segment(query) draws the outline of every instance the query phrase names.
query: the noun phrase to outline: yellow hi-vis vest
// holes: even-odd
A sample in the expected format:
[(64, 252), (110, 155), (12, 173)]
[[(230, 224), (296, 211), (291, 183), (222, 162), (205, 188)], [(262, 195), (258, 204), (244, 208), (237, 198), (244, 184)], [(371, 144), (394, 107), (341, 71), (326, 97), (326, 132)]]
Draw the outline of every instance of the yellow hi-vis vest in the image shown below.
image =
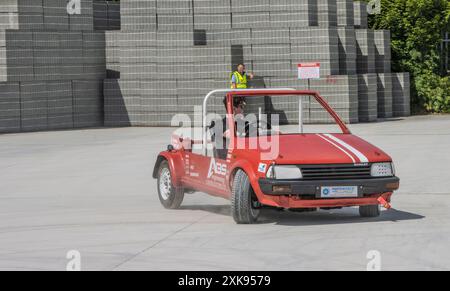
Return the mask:
[[(239, 89), (247, 89), (247, 76), (246, 74), (242, 75), (237, 71), (231, 74), (231, 80), (233, 76), (234, 75), (236, 79), (236, 88)], [(231, 87), (233, 90), (233, 83), (231, 83)]]

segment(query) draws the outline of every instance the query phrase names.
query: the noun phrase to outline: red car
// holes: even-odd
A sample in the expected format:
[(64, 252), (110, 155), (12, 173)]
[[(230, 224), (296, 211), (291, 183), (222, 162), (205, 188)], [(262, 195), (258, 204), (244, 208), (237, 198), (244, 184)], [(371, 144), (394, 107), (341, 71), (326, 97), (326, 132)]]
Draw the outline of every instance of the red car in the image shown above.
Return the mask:
[[(317, 92), (288, 89), (259, 89), (257, 90), (216, 90), (206, 96), (203, 106), (203, 124), (201, 140), (174, 135), (173, 142), (166, 151), (159, 153), (152, 177), (156, 178), (160, 201), (165, 208), (175, 209), (180, 207), (185, 193), (198, 191), (231, 200), (231, 209), (234, 220), (240, 224), (256, 223), (261, 208), (268, 207), (301, 211), (359, 206), (359, 212), (362, 217), (376, 217), (380, 215), (381, 205), (389, 209), (392, 193), (399, 188), (399, 178), (395, 176), (394, 166), (391, 157), (375, 146), (352, 134), (340, 117)], [(307, 133), (284, 133), (274, 130), (266, 130), (266, 133), (259, 132), (254, 136), (247, 133), (255, 124), (245, 123), (245, 134), (239, 134), (235, 117), (238, 104), (236, 100), (246, 100), (264, 96), (274, 98), (288, 96), (298, 97), (311, 96), (335, 122), (342, 132), (337, 134)], [(213, 126), (207, 122), (207, 103), (211, 96), (218, 93), (223, 93), (228, 119), (224, 119), (224, 124), (228, 129), (226, 154), (218, 155), (214, 148), (214, 140), (209, 133)], [(264, 136), (267, 140), (278, 143), (277, 155), (267, 158), (267, 147), (263, 147), (256, 141)], [(303, 109), (299, 109), (300, 116)], [(200, 151), (193, 150), (200, 147)]]

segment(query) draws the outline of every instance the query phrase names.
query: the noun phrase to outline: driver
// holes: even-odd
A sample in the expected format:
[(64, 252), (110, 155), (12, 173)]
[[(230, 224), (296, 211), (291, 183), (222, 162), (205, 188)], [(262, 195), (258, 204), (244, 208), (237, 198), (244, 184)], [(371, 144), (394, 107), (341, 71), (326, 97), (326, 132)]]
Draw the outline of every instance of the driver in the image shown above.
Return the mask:
[[(234, 118), (236, 126), (235, 127), (237, 131), (244, 129), (245, 131), (245, 125), (242, 129), (241, 127), (243, 126), (237, 126), (242, 124), (243, 120), (245, 107), (247, 105), (245, 97), (235, 97), (233, 100), (233, 108)], [(229, 139), (231, 138), (231, 134), (230, 129), (226, 129), (228, 128), (227, 118), (225, 117), (223, 120), (224, 138)], [(227, 109), (227, 107), (226, 96), (223, 101), (224, 103), (225, 108)], [(237, 132), (238, 135), (242, 135), (246, 132)]]
[[(216, 154), (218, 158), (222, 159), (226, 159), (227, 154), (228, 150), (229, 141), (231, 137), (232, 133), (228, 127), (228, 120), (226, 116), (222, 120), (222, 129), (219, 133), (219, 128), (215, 126), (215, 122), (211, 127), (214, 133), (213, 136), (213, 140), (216, 146)], [(246, 105), (246, 101), (245, 97), (235, 97), (233, 100), (233, 111), (236, 131), (239, 136), (245, 134), (245, 127), (240, 125), (244, 122), (244, 110)], [(227, 102), (225, 97), (223, 101), (225, 107), (227, 110)], [(216, 142), (222, 138), (222, 144)], [(243, 130), (244, 132), (238, 132)]]

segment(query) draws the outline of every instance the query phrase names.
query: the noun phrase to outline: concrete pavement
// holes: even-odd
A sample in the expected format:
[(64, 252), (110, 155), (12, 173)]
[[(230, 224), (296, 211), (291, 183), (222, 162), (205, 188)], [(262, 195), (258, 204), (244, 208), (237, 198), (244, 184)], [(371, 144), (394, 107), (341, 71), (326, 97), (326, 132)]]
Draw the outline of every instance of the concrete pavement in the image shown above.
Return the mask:
[(359, 217), (357, 209), (351, 208), (329, 212), (299, 213), (264, 211), (260, 224), (248, 226), (235, 224), (230, 214), (229, 202), (200, 193), (187, 195), (181, 210), (170, 211), (162, 208), (157, 197), (156, 182), (150, 177), (157, 153), (169, 143), (171, 128), (136, 128), (102, 129), (0, 135), (0, 270), (66, 270), (66, 253), (71, 250), (80, 251), (82, 270), (338, 270), (365, 270), (369, 261), (366, 256), (370, 250), (380, 251), (382, 270), (450, 270), (450, 260), (450, 116), (421, 116), (377, 123), (352, 125), (353, 132), (380, 147), (393, 156), (402, 185), (393, 202), (394, 210), (384, 211), (380, 218), (364, 219)]

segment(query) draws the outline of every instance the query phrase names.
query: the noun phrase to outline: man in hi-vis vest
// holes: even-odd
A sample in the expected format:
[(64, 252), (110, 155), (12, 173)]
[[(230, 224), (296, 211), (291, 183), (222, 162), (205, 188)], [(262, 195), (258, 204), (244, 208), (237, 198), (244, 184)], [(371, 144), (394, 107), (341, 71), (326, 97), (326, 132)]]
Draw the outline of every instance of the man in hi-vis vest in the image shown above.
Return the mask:
[(237, 71), (233, 72), (231, 75), (231, 89), (247, 89), (248, 87), (248, 80), (252, 80), (255, 76), (251, 73), (247, 74), (245, 71), (245, 65), (240, 63), (237, 67)]

